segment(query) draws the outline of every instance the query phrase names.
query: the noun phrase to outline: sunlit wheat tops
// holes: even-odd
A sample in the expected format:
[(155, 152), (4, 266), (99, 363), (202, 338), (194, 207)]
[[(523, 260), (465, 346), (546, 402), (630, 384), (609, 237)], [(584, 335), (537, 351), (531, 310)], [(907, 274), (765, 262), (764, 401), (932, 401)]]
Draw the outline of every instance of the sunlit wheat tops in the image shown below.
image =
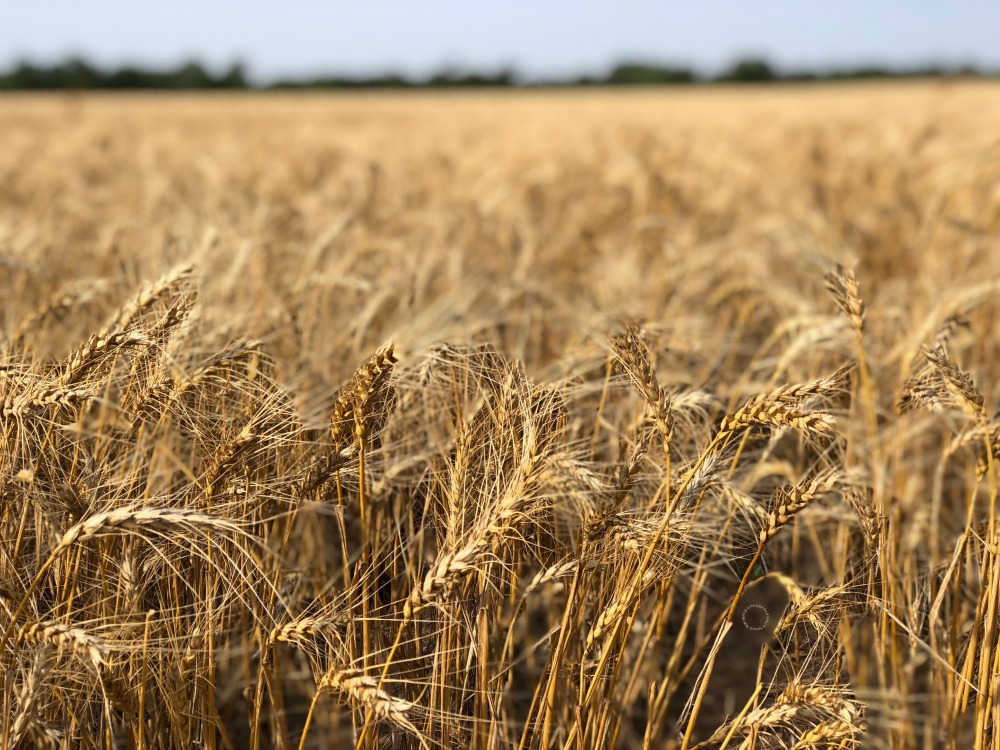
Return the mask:
[(620, 365), (645, 401), (647, 413), (656, 427), (666, 450), (673, 432), (673, 417), (671, 413), (670, 394), (659, 385), (656, 374), (651, 365), (648, 351), (640, 339), (636, 329), (630, 328), (625, 333), (617, 335), (610, 340)]
[(838, 265), (836, 269), (826, 275), (826, 284), (840, 308), (847, 317), (851, 325), (859, 334), (864, 330), (865, 308), (860, 296), (858, 282), (853, 270)]

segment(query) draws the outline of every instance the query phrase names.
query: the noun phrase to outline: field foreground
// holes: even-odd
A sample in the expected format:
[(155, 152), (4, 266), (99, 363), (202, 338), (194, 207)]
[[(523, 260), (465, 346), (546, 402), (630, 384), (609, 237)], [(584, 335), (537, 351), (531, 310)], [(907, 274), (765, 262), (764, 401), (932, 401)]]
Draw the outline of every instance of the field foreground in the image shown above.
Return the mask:
[(1000, 748), (1000, 417), (1000, 85), (914, 83), (841, 87), (436, 95), (0, 98), (0, 266), (3, 319), (0, 371), (0, 747), (413, 748)]

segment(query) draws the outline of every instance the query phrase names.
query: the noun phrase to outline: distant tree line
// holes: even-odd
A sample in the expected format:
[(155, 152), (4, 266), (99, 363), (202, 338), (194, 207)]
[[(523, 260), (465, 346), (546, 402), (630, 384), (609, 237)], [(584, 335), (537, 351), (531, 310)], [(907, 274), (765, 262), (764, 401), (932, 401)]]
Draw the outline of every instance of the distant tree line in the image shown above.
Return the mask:
[(110, 70), (99, 68), (81, 59), (75, 58), (55, 65), (38, 65), (25, 61), (0, 74), (0, 90), (231, 90), (254, 89), (367, 89), (537, 87), (658, 85), (684, 85), (718, 83), (746, 83), (836, 81), (863, 79), (920, 77), (983, 77), (1000, 75), (1000, 72), (985, 72), (971, 66), (957, 67), (929, 66), (901, 69), (872, 66), (814, 71), (785, 71), (777, 69), (764, 59), (752, 58), (737, 61), (717, 76), (705, 76), (688, 67), (668, 66), (643, 62), (623, 62), (605, 75), (530, 81), (522, 79), (509, 70), (488, 74), (451, 69), (420, 79), (396, 74), (369, 76), (329, 76), (279, 81), (259, 86), (249, 80), (242, 63), (235, 63), (221, 73), (213, 73), (197, 62), (187, 62), (175, 68), (162, 70), (128, 66)]
[(13, 69), (0, 74), (0, 89), (11, 90), (37, 90), (92, 89), (119, 90), (149, 89), (153, 90), (228, 89), (242, 89), (251, 88), (241, 64), (235, 63), (222, 75), (213, 75), (197, 62), (187, 62), (169, 71), (127, 66), (108, 71), (98, 68), (83, 60), (74, 58), (63, 63), (49, 66), (36, 65), (29, 62), (18, 63)]

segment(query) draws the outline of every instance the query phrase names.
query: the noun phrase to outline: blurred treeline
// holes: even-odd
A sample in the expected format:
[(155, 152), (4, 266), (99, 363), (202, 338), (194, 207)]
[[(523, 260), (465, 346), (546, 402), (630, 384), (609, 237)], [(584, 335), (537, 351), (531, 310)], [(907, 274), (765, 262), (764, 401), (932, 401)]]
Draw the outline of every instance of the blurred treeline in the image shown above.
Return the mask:
[(449, 69), (424, 78), (414, 78), (396, 74), (365, 76), (328, 76), (283, 80), (262, 84), (250, 80), (242, 63), (236, 62), (220, 73), (213, 73), (198, 62), (187, 62), (175, 68), (166, 70), (127, 66), (114, 69), (103, 69), (77, 57), (58, 64), (40, 66), (24, 60), (0, 75), (0, 90), (80, 90), (95, 89), (116, 90), (331, 89), (488, 87), (539, 87), (645, 85), (680, 85), (720, 83), (805, 82), (811, 81), (917, 77), (975, 77), (996, 76), (998, 72), (985, 72), (972, 66), (927, 66), (899, 69), (870, 66), (819, 71), (781, 71), (762, 58), (739, 60), (717, 75), (703, 75), (689, 67), (633, 62), (620, 63), (604, 75), (554, 79), (524, 79), (511, 70), (483, 73)]

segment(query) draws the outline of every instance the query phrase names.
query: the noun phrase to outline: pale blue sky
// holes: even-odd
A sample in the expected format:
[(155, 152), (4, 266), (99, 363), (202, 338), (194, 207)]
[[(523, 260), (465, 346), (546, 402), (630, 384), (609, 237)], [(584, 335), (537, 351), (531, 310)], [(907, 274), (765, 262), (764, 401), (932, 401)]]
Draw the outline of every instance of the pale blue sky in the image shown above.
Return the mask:
[(400, 71), (417, 77), (449, 65), (488, 71), (509, 65), (530, 78), (603, 72), (618, 59), (639, 59), (691, 65), (711, 74), (742, 55), (762, 54), (785, 68), (867, 64), (974, 63), (1000, 70), (1000, 0), (693, 0), (669, 3), (662, 0), (511, 0), (486, 4), (475, 0), (385, 0), (312, 2), (308, 0), (174, 0), (154, 3), (147, 0), (0, 0), (0, 68), (22, 58), (51, 63), (76, 53), (103, 65), (138, 63), (161, 66), (196, 57), (215, 68), (242, 58), (257, 81), (330, 72), (358, 74)]

